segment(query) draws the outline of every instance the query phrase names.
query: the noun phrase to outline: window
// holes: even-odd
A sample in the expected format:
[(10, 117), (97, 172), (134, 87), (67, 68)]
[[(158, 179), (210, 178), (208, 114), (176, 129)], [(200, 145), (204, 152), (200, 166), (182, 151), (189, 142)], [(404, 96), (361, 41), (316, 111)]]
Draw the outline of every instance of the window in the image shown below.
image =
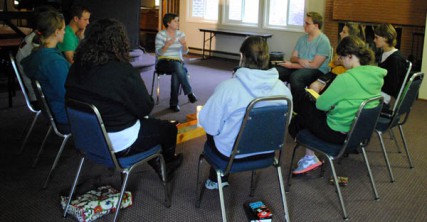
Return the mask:
[[(212, 22), (217, 22), (221, 16), (222, 20), (221, 24), (232, 25), (237, 25), (258, 27), (280, 29), (291, 29), (302, 30), (303, 26), (306, 6), (306, 0), (190, 0), (188, 4), (189, 12), (189, 16), (191, 20), (195, 20)], [(218, 5), (223, 5), (221, 12), (218, 9)]]
[(258, 0), (226, 0), (226, 10), (225, 23), (232, 24), (258, 25), (259, 19), (259, 11), (260, 1)]
[(190, 0), (189, 3), (190, 8), (191, 8), (190, 12), (190, 16), (192, 19), (199, 20), (204, 20), (217, 21), (218, 19), (218, 10), (219, 0)]
[(303, 26), (305, 13), (305, 1), (299, 0), (266, 0), (267, 5), (265, 14), (267, 15), (265, 26), (268, 27), (273, 27), (280, 28), (291, 27), (298, 28)]

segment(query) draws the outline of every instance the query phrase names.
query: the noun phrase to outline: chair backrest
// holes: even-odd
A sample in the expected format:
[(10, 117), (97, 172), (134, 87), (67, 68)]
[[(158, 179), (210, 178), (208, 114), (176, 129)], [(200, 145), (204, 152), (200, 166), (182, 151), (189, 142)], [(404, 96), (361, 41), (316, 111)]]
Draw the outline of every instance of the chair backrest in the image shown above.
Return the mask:
[(27, 89), (24, 84), (23, 79), (19, 70), (17, 67), (16, 61), (14, 56), (13, 56), (11, 52), (9, 52), (9, 56), (12, 66), (13, 69), (16, 76), (16, 78), (19, 84), (24, 97), (26, 102), (27, 107), (33, 112), (37, 112), (38, 111), (31, 103), (28, 93)]
[(110, 167), (114, 167), (117, 169), (121, 169), (114, 152), (112, 148), (111, 142), (106, 131), (104, 123), (98, 110), (94, 105), (89, 104), (73, 99), (68, 99), (66, 102), (66, 109), (71, 130), (74, 140), (75, 147), (81, 151), (85, 156), (87, 158), (97, 163)]
[(267, 97), (263, 97), (252, 100), (247, 107), (240, 129), (235, 141), (229, 163), (225, 172), (228, 172), (236, 154), (245, 154), (256, 153), (266, 151), (270, 151), (281, 150), (284, 146), (287, 126), (289, 123), (291, 117), (292, 107), (292, 101), (288, 98), (284, 96), (271, 96)]
[[(419, 90), (423, 80), (424, 74), (425, 73), (419, 72), (414, 74), (413, 74), (407, 83), (405, 87), (399, 100), (396, 102), (397, 104), (396, 110), (392, 118), (393, 118), (391, 122), (391, 126), (393, 126), (397, 124), (404, 124), (406, 121), (408, 117), (411, 110), (412, 106), (417, 98)], [(406, 117), (402, 120), (400, 117), (404, 115)], [(402, 121), (399, 123), (397, 122)]]
[(336, 158), (338, 158), (343, 155), (347, 151), (352, 151), (357, 149), (362, 146), (364, 147), (367, 146), (374, 131), (380, 114), (382, 109), (383, 101), (383, 96), (378, 96), (373, 98), (365, 100), (366, 101), (362, 102), (356, 114), (350, 130), (344, 143), (343, 149), (339, 153)]
[(45, 117), (50, 123), (54, 130), (56, 134), (60, 136), (64, 136), (66, 132), (61, 132), (66, 130), (65, 129), (60, 131), (53, 115), (50, 107), (43, 92), (41, 85), (39, 81), (32, 79), (32, 83), (37, 100), (39, 103), (42, 113)]
[(392, 111), (392, 115), (393, 115), (397, 108), (398, 102), (401, 97), (405, 87), (406, 87), (406, 84), (410, 77), (410, 74), (412, 70), (412, 62), (408, 60), (406, 60), (406, 71), (404, 79), (401, 86), (398, 94), (395, 100)]

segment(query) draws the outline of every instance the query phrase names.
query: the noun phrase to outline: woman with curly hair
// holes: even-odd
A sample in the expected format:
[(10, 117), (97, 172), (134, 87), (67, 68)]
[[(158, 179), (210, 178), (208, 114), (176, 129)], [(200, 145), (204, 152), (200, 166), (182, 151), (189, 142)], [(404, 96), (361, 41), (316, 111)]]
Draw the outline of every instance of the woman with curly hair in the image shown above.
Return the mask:
[[(289, 129), (290, 134), (294, 139), (298, 132), (304, 129), (308, 129), (317, 137), (322, 140), (330, 143), (343, 144), (351, 127), (355, 115), (360, 105), (364, 100), (381, 95), (381, 88), (384, 82), (384, 77), (387, 72), (385, 69), (370, 65), (373, 61), (374, 55), (371, 49), (367, 48), (365, 43), (359, 38), (354, 36), (349, 36), (342, 39), (338, 46), (336, 51), (346, 71), (340, 75), (338, 75), (328, 88), (318, 97), (315, 103), (307, 100), (304, 101), (302, 111), (292, 119)], [(322, 164), (312, 150), (306, 149), (306, 154), (298, 163), (298, 167), (292, 172), (295, 174), (305, 173), (316, 168)]]
[[(322, 76), (317, 80), (310, 85), (309, 88), (314, 90), (319, 94), (325, 90), (329, 86), (336, 76), (345, 72), (346, 70), (338, 56), (336, 54), (328, 65), (331, 69), (331, 71)], [(358, 37), (365, 42), (365, 36), (363, 27), (358, 23), (350, 22), (346, 22), (343, 27), (342, 30), (339, 34), (341, 40), (346, 37), (350, 36), (354, 36)]]
[[(147, 117), (153, 109), (154, 103), (152, 98), (148, 93), (146, 87), (137, 70), (133, 68), (129, 61), (129, 42), (123, 24), (116, 20), (110, 19), (102, 19), (95, 22), (86, 30), (85, 38), (79, 45), (65, 85), (67, 90), (66, 97), (75, 99), (95, 105), (101, 114), (114, 150), (119, 157), (127, 156), (145, 151), (160, 143), (167, 166), (168, 175), (182, 164), (182, 154), (175, 155), (177, 129), (175, 125), (167, 121)], [(161, 177), (160, 163), (159, 159), (148, 162)]]

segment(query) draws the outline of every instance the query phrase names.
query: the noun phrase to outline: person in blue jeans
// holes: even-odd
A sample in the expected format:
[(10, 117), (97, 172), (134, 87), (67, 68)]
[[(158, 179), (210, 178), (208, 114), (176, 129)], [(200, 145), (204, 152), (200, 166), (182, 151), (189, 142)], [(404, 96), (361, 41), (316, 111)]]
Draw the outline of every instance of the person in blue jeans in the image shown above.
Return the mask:
[(323, 22), (322, 16), (316, 12), (307, 12), (304, 23), (304, 30), (307, 33), (299, 38), (291, 56), (290, 61), (286, 61), (275, 66), (279, 73), (279, 77), (282, 81), (286, 81), (290, 83), (293, 97), (294, 111), (299, 113), (300, 103), (305, 94), (305, 88), (320, 77), (322, 75), (329, 72), (329, 68), (328, 65), (331, 59), (331, 53), (332, 51), (328, 37), (322, 33), (321, 29)]
[(183, 54), (187, 54), (189, 50), (187, 46), (185, 35), (184, 33), (178, 30), (179, 26), (179, 18), (177, 14), (168, 13), (163, 16), (163, 23), (166, 29), (157, 33), (155, 41), (155, 50), (157, 58), (156, 69), (158, 71), (172, 74), (171, 81), (170, 109), (175, 112), (179, 112), (180, 108), (178, 102), (178, 95), (179, 87), (181, 84), (185, 95), (187, 95), (190, 102), (194, 103), (198, 100), (193, 93), (189, 81), (188, 72), (184, 64)]

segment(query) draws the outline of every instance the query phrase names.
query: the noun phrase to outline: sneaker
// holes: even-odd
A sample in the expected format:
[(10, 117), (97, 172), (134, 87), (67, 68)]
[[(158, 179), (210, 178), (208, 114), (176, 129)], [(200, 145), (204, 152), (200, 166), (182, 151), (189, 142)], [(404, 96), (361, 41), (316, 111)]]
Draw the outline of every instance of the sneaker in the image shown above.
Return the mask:
[[(205, 183), (205, 187), (210, 190), (218, 189), (218, 183), (213, 181), (209, 179), (207, 179)], [(222, 184), (222, 186), (223, 188), (229, 186), (229, 183), (227, 181), (223, 181)]]
[(293, 172), (293, 174), (300, 174), (308, 172), (317, 168), (322, 165), (322, 162), (315, 156), (304, 156), (303, 158), (298, 161), (298, 166)]

